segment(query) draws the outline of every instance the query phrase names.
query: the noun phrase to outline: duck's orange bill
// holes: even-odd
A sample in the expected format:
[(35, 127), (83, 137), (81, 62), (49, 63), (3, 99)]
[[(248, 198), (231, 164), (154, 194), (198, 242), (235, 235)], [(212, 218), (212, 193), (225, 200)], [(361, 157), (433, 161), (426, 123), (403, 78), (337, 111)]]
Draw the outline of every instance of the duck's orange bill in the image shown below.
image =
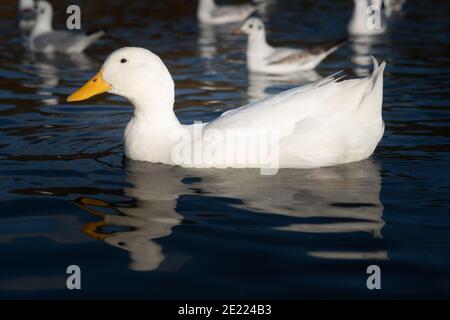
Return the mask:
[(112, 88), (110, 84), (105, 81), (103, 77), (103, 70), (101, 70), (91, 79), (82, 87), (67, 98), (67, 102), (72, 102), (85, 100), (96, 95), (109, 91)]

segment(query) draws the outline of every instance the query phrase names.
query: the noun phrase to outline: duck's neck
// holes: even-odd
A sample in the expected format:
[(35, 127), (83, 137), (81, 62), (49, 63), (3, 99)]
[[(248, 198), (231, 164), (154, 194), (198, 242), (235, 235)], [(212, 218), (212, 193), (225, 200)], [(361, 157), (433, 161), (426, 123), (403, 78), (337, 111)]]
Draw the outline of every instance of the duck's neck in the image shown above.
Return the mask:
[(134, 113), (133, 117), (134, 121), (150, 126), (158, 130), (162, 130), (166, 129), (171, 130), (180, 127), (180, 123), (175, 115), (173, 110), (174, 102), (174, 93), (169, 95), (157, 95), (159, 96), (148, 95), (130, 100), (134, 107)]
[(182, 126), (174, 113), (173, 108), (174, 99), (173, 96), (162, 96), (148, 95), (147, 97), (130, 100), (134, 106), (134, 115), (128, 124), (124, 134), (124, 141), (125, 153), (127, 157), (136, 160), (165, 163), (170, 164), (173, 162), (171, 157), (174, 135), (182, 129)]
[(256, 57), (260, 56), (263, 57), (270, 53), (271, 49), (272, 49), (270, 45), (267, 43), (265, 31), (263, 29), (262, 31), (254, 34), (250, 34), (248, 37), (248, 44), (247, 55), (249, 56)]

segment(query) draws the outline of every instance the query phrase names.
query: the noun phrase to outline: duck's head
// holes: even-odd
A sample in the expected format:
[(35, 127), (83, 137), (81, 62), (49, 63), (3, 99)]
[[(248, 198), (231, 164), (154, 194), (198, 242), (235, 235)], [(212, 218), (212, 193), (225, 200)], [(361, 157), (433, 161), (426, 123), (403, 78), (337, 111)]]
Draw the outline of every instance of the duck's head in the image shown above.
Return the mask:
[(250, 36), (253, 36), (264, 35), (265, 29), (263, 21), (261, 19), (254, 17), (247, 19), (240, 29), (237, 30), (237, 33), (241, 33), (246, 34)]
[(174, 95), (174, 83), (168, 70), (159, 57), (148, 50), (143, 48), (133, 47), (126, 47), (117, 50), (109, 55), (99, 72), (81, 88), (67, 98), (67, 102), (81, 101), (105, 92), (125, 97), (129, 100), (136, 106), (144, 103), (149, 104), (173, 103)]

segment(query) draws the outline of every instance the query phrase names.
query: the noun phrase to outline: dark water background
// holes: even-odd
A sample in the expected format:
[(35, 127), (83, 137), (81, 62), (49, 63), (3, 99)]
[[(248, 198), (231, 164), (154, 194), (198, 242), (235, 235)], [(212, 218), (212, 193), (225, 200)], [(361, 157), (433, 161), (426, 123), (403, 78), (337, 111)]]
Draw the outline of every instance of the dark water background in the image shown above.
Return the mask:
[[(450, 142), (450, 52), (449, 24), (450, 1), (408, 1), (402, 13), (390, 20), (390, 32), (378, 38), (353, 40), (331, 56), (314, 72), (291, 79), (249, 75), (245, 69), (244, 38), (230, 34), (236, 26), (209, 28), (198, 25), (195, 16), (196, 1), (103, 1), (80, 1), (83, 27), (87, 30), (109, 27), (109, 35), (93, 46), (83, 55), (69, 57), (33, 55), (23, 49), (15, 26), (16, 1), (1, 1), (0, 10), (0, 298), (382, 298), (450, 297), (450, 184), (449, 180)], [(129, 103), (118, 97), (105, 95), (80, 104), (67, 104), (64, 99), (98, 70), (106, 56), (113, 50), (126, 45), (146, 47), (162, 57), (176, 80), (176, 112), (182, 122), (208, 121), (224, 111), (258, 98), (343, 69), (350, 77), (367, 75), (370, 70), (369, 54), (387, 62), (383, 112), (387, 131), (372, 159), (339, 167), (313, 170), (283, 170), (276, 176), (260, 176), (256, 170), (194, 170), (128, 161), (123, 158), (122, 133), (132, 113)], [(310, 45), (342, 37), (352, 9), (352, 1), (286, 1), (278, 0), (262, 14), (269, 30), (269, 41), (278, 45)], [(82, 268), (82, 291), (66, 290), (66, 266), (77, 264)], [(382, 291), (369, 291), (366, 287), (366, 267), (372, 264), (380, 265), (382, 273)], [(65, 6), (74, 2), (57, 1), (55, 28), (64, 28)]]

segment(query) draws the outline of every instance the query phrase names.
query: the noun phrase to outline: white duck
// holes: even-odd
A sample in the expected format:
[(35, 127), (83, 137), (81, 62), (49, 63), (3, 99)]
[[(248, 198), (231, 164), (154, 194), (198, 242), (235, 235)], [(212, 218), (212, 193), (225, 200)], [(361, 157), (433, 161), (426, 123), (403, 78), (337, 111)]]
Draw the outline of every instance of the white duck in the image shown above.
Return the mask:
[(34, 0), (20, 0), (19, 3), (19, 9), (18, 24), (19, 28), (22, 32), (26, 33), (30, 32), (33, 28), (35, 24), (36, 19), (36, 15), (34, 9)]
[(339, 48), (346, 40), (339, 41), (327, 46), (317, 46), (313, 48), (306, 49), (281, 47), (277, 48), (273, 47), (267, 43), (264, 23), (261, 19), (254, 17), (248, 19), (236, 33), (244, 33), (248, 35), (247, 56), (247, 65), (249, 70), (253, 72), (273, 74), (286, 74), (314, 69), (328, 56)]
[(386, 29), (384, 12), (382, 9), (382, 0), (354, 0), (354, 9), (350, 20), (347, 26), (347, 30), (350, 35), (359, 36), (376, 35), (384, 33)]
[[(269, 138), (275, 138), (269, 146), (277, 156), (277, 165), (281, 168), (309, 168), (338, 165), (344, 163), (358, 161), (369, 157), (382, 137), (384, 129), (381, 111), (382, 107), (384, 62), (380, 65), (374, 60), (374, 72), (367, 78), (339, 81), (331, 76), (313, 84), (293, 89), (224, 113), (213, 121), (203, 124), (181, 125), (173, 110), (175, 93), (173, 80), (168, 70), (159, 57), (146, 49), (127, 47), (115, 51), (108, 57), (100, 71), (80, 89), (68, 97), (68, 102), (84, 100), (101, 93), (106, 92), (126, 97), (134, 106), (134, 114), (126, 128), (124, 136), (125, 155), (131, 159), (151, 162), (202, 168), (211, 167), (248, 167), (265, 168), (266, 162), (247, 162), (242, 156), (245, 152), (252, 156), (261, 151), (251, 145), (255, 137), (252, 133), (258, 132), (274, 134)], [(187, 162), (179, 161), (178, 153), (182, 147), (189, 151), (192, 143), (200, 145), (205, 152), (201, 154), (194, 153), (194, 157), (181, 157)], [(243, 149), (233, 149), (223, 148), (241, 141), (245, 143)], [(181, 133), (190, 135), (191, 140), (179, 139)], [(210, 162), (212, 154), (222, 156), (213, 159), (218, 162)]]
[(32, 51), (51, 53), (55, 52), (66, 53), (78, 53), (83, 51), (90, 45), (104, 35), (104, 31), (98, 31), (89, 35), (78, 33), (74, 33), (66, 31), (54, 31), (52, 27), (53, 9), (50, 3), (46, 1), (38, 1), (36, 5), (37, 20), (30, 36), (29, 46)]
[(254, 12), (257, 10), (256, 6), (251, 4), (235, 5), (230, 5), (218, 6), (214, 0), (199, 0), (197, 12), (197, 16), (199, 21), (206, 24), (216, 24), (214, 25), (242, 22)]

